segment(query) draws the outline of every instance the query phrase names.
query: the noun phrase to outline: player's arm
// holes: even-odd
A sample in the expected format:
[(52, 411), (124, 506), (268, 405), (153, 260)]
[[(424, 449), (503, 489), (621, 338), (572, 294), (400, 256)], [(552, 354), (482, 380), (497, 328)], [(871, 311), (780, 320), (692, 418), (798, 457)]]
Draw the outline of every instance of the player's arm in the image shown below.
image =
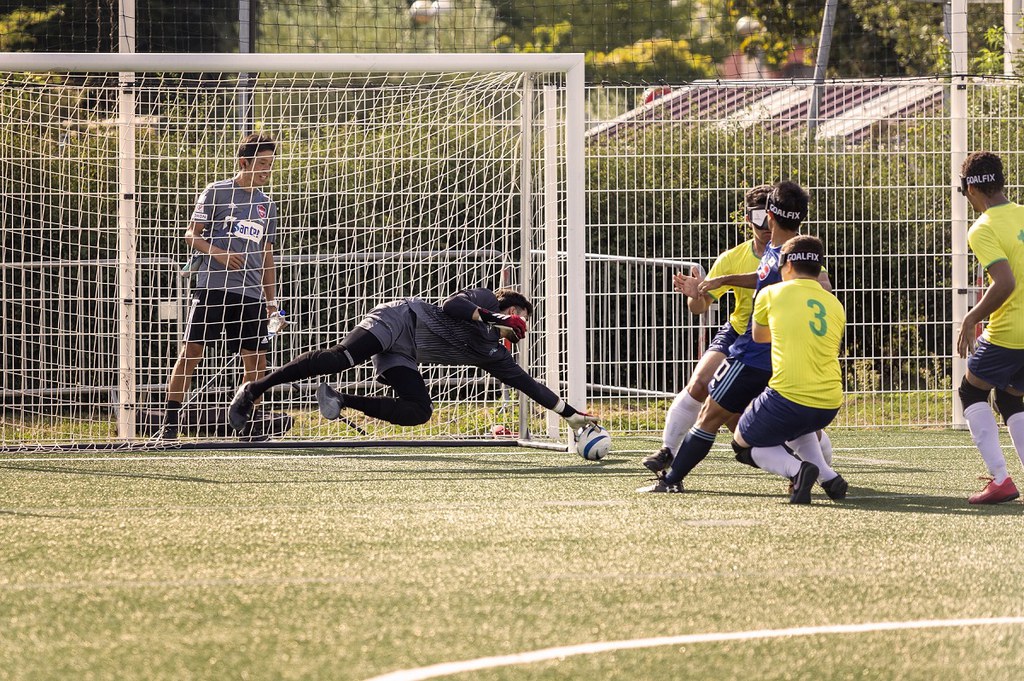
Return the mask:
[(832, 284), (828, 272), (823, 268), (819, 274), (817, 281), (826, 292), (832, 292), (833, 290)]
[(263, 261), (262, 286), (265, 298), (267, 302), (267, 310), (268, 316), (279, 310), (279, 306), (276, 299), (276, 268), (273, 249), (273, 245), (269, 240), (264, 244)]
[(499, 327), (509, 329), (511, 333), (509, 340), (515, 342), (526, 336), (527, 328), (525, 320), (517, 315), (509, 315), (494, 311), (498, 309), (498, 300), (489, 289), (479, 288), (459, 292), (443, 302), (441, 307), (444, 312), (453, 318), (469, 321), (479, 321)]
[(741, 274), (730, 274), (707, 278), (699, 284), (698, 290), (702, 292), (706, 292), (726, 287), (755, 289), (757, 285), (757, 273), (755, 272)]
[(768, 313), (771, 295), (768, 289), (763, 289), (760, 294), (755, 299), (751, 320), (751, 336), (753, 341), (760, 343), (771, 343), (771, 336)]
[(204, 237), (205, 223), (191, 221), (186, 229), (184, 239), (188, 247), (201, 253), (207, 254), (226, 268), (230, 270), (240, 269), (244, 266), (245, 260), (244, 254), (230, 252), (214, 246)]
[(540, 405), (555, 412), (565, 419), (571, 428), (578, 429), (590, 423), (596, 423), (597, 419), (592, 415), (578, 411), (568, 404), (546, 386), (536, 380), (524, 371), (514, 360), (511, 355), (506, 353), (505, 357), (497, 361), (480, 367), (505, 384), (521, 392)]
[(1000, 308), (1010, 296), (1016, 288), (1016, 281), (1011, 266), (1007, 260), (1000, 260), (990, 264), (986, 269), (993, 281), (977, 304), (966, 314), (958, 334), (957, 347), (960, 357), (966, 357), (973, 351), (976, 342), (974, 331), (976, 325)]

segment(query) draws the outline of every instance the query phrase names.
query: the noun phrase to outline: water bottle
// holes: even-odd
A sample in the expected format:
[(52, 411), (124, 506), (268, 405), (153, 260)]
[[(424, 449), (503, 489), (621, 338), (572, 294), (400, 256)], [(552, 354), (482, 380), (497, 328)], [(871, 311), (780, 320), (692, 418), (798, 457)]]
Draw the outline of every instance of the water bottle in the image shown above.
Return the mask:
[(270, 316), (268, 323), (268, 339), (272, 338), (283, 329), (284, 329), (287, 323), (285, 319), (285, 312), (282, 310), (278, 310)]

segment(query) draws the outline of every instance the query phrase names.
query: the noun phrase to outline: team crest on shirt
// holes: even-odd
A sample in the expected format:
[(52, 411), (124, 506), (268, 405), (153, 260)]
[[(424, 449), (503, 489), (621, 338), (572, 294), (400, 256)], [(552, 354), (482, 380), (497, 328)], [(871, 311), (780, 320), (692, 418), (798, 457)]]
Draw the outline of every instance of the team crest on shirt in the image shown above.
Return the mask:
[(757, 270), (757, 275), (759, 280), (764, 280), (770, 273), (775, 263), (775, 259), (773, 255), (769, 260), (762, 260)]
[(267, 208), (262, 204), (257, 204), (257, 211), (261, 219), (265, 219), (267, 216)]

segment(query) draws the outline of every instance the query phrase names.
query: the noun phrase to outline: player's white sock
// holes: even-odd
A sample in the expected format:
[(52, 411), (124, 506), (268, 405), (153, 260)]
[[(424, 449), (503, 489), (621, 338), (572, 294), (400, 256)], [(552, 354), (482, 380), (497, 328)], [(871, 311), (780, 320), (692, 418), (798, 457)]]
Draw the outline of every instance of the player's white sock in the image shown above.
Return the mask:
[(839, 475), (829, 466), (824, 457), (817, 436), (817, 432), (811, 432), (792, 440), (787, 443), (794, 451), (801, 460), (814, 464), (819, 470), (818, 480), (823, 483), (833, 479)]
[(1021, 461), (1024, 465), (1024, 412), (1018, 412), (1005, 421), (1012, 441)]
[(987, 402), (977, 402), (967, 407), (964, 412), (972, 438), (996, 484), (1004, 482), (1007, 476), (1007, 464), (999, 442), (998, 427), (994, 413)]
[(831, 441), (827, 431), (823, 430), (820, 433), (820, 438), (819, 443), (822, 453), (824, 459), (829, 466), (831, 466), (833, 453), (833, 449)]
[(751, 455), (756, 464), (762, 469), (776, 474), (786, 478), (792, 478), (797, 474), (800, 468), (801, 462), (789, 454), (782, 446), (777, 445), (769, 447), (752, 447)]
[(668, 411), (663, 432), (663, 445), (669, 448), (673, 454), (677, 454), (680, 446), (687, 433), (695, 425), (703, 403), (699, 402), (690, 395), (687, 389), (683, 389), (674, 399)]

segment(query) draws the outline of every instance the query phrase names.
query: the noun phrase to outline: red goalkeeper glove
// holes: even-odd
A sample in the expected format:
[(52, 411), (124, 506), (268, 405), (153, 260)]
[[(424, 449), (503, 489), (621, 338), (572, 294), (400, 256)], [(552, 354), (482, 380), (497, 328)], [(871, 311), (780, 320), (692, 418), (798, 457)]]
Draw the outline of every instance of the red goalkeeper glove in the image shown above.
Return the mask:
[(508, 315), (500, 313), (495, 313), (479, 307), (479, 314), (482, 321), (489, 324), (510, 329), (514, 336), (515, 341), (521, 340), (527, 334), (527, 326), (526, 322), (522, 317), (515, 315)]

